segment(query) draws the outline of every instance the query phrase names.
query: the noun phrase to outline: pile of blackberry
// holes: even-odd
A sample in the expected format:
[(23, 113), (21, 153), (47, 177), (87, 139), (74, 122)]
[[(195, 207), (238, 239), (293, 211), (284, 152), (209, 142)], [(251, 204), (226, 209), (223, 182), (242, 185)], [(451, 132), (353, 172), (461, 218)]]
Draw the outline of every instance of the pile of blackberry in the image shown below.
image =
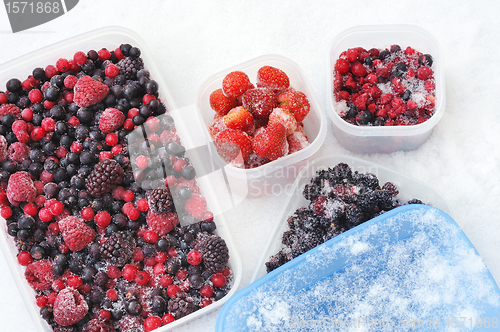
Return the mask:
[[(140, 49), (123, 43), (111, 52), (105, 49), (77, 52), (72, 60), (59, 59), (56, 65), (36, 69), (24, 82), (14, 77), (7, 82), (5, 92), (0, 91), (0, 214), (18, 251), (17, 261), (30, 270), (28, 283), (36, 290), (36, 303), (40, 308), (40, 314), (55, 331), (141, 331), (148, 317), (159, 316), (164, 324), (179, 319), (224, 297), (231, 288), (233, 274), (228, 266), (229, 254), (225, 241), (215, 234), (216, 226), (210, 211), (194, 216), (185, 203), (195, 194), (200, 199), (195, 170), (175, 132), (175, 125), (159, 95), (157, 82), (152, 79), (140, 56)], [(89, 308), (87, 314), (72, 325), (60, 326), (52, 314), (58, 293), (66, 287), (73, 287), (83, 296)], [(68, 216), (75, 216), (83, 220), (85, 225), (78, 225), (88, 234), (95, 233), (95, 237), (83, 250), (71, 252), (57, 223)], [(80, 107), (73, 100), (73, 84), (84, 76), (106, 85), (110, 90), (103, 99), (89, 106)], [(123, 112), (126, 121), (116, 130), (104, 133), (100, 128), (101, 115), (109, 107)], [(157, 229), (163, 227), (162, 218), (176, 214), (180, 222), (165, 235), (159, 235), (148, 227), (150, 213), (157, 215), (155, 221)], [(34, 183), (19, 183), (15, 201), (6, 190), (10, 177), (17, 172), (26, 172)], [(132, 149), (139, 151), (148, 159), (147, 167), (138, 167), (129, 154)], [(201, 252), (203, 259), (194, 266), (186, 258), (192, 251)], [(148, 138), (129, 135), (146, 130), (133, 130), (141, 126), (147, 126)], [(36, 200), (25, 195), (24, 201), (17, 196), (36, 190)], [(72, 235), (71, 241), (87, 241), (77, 235)], [(114, 74), (106, 67), (116, 65)], [(19, 120), (24, 123), (19, 131)]]
[[(282, 249), (270, 258), (265, 264), (268, 273), (296, 257), (342, 233), (373, 218), (401, 205), (397, 197), (399, 191), (393, 183), (387, 182), (381, 186), (377, 177), (370, 173), (363, 174), (356, 171), (352, 172), (351, 168), (346, 163), (339, 163), (334, 167), (318, 171), (303, 190), (304, 197), (310, 202), (306, 205), (298, 208), (287, 220), (289, 230), (282, 234)], [(412, 199), (405, 204), (424, 204), (419, 199)]]

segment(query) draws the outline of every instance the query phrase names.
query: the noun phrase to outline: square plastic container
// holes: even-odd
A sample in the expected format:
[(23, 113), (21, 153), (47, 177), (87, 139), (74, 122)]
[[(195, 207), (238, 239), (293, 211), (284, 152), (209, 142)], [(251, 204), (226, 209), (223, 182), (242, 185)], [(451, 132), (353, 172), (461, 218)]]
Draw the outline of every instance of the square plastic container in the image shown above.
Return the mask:
[[(444, 114), (446, 102), (444, 72), (442, 62), (440, 48), (436, 39), (427, 31), (417, 26), (411, 25), (369, 25), (365, 26), (356, 26), (343, 31), (333, 39), (327, 58), (327, 104), (330, 109), (328, 113), (333, 123), (334, 134), (340, 143), (347, 149), (356, 153), (389, 153), (400, 150), (408, 151), (418, 148), (430, 135), (433, 129)], [(434, 72), (436, 97), (434, 113), (428, 120), (420, 124), (409, 126), (356, 126), (347, 122), (340, 117), (338, 107), (333, 93), (334, 65), (340, 54), (350, 48), (361, 47), (366, 49), (375, 48), (388, 48), (394, 44), (399, 44), (403, 50), (409, 46), (425, 54), (431, 54), (433, 58), (432, 68)]]
[(380, 331), (487, 331), (491, 328), (498, 329), (498, 316), (500, 312), (500, 291), (490, 272), (469, 240), (452, 218), (439, 209), (425, 205), (405, 205), (392, 210), (337, 236), (287, 263), (239, 291), (224, 305), (217, 319), (216, 331), (247, 332), (273, 332), (297, 330), (310, 332), (360, 330), (369, 332)]
[[(272, 193), (273, 186), (282, 186), (293, 181), (302, 166), (306, 164), (308, 158), (314, 154), (322, 144), (326, 136), (326, 121), (311, 87), (302, 70), (295, 62), (281, 55), (268, 54), (247, 61), (219, 72), (208, 78), (200, 87), (197, 100), (197, 110), (204, 128), (203, 132), (215, 164), (220, 168), (224, 168), (228, 181), (239, 196), (257, 197)], [(306, 94), (311, 106), (310, 111), (303, 122), (305, 132), (309, 140), (310, 145), (301, 150), (258, 167), (251, 169), (244, 169), (235, 167), (224, 162), (216, 150), (207, 127), (209, 122), (214, 118), (215, 112), (210, 108), (209, 97), (213, 91), (222, 87), (223, 78), (229, 73), (236, 70), (245, 72), (253, 83), (255, 83), (258, 69), (266, 65), (275, 67), (284, 71), (290, 79), (290, 86)]]
[(361, 173), (371, 173), (377, 176), (381, 185), (387, 182), (391, 182), (398, 188), (399, 192), (397, 198), (405, 202), (414, 198), (419, 199), (425, 203), (440, 209), (449, 215), (453, 215), (445, 199), (434, 189), (416, 180), (384, 167), (352, 156), (336, 155), (326, 155), (318, 158), (314, 160), (305, 168), (301, 172), (297, 178), (290, 191), (291, 193), (287, 202), (280, 214), (280, 217), (271, 235), (262, 257), (253, 276), (252, 281), (267, 275), (265, 263), (280, 250), (282, 245), (281, 241), (282, 235), (285, 231), (289, 230), (287, 219), (300, 207), (308, 204), (310, 202), (305, 199), (302, 193), (304, 188), (316, 174), (317, 171), (324, 169), (332, 168), (340, 163), (346, 163), (354, 171)]
[[(145, 68), (149, 70), (152, 79), (156, 80), (159, 86), (159, 96), (174, 119), (178, 134), (181, 138), (182, 143), (188, 150), (193, 144), (183, 122), (183, 118), (177, 115), (174, 102), (161, 73), (156, 66), (154, 59), (158, 59), (149, 50), (143, 39), (133, 31), (122, 27), (106, 27), (85, 33), (43, 48), (3, 64), (0, 67), (0, 82), (5, 82), (13, 77), (24, 78), (31, 74), (34, 67), (44, 67), (50, 64), (55, 64), (60, 57), (72, 58), (74, 53), (78, 51), (98, 50), (104, 47), (110, 50), (114, 49), (124, 42), (140, 48)], [(166, 331), (173, 329), (198, 318), (221, 307), (225, 301), (235, 293), (240, 284), (242, 272), (241, 262), (223, 216), (220, 211), (217, 201), (213, 199), (216, 195), (210, 183), (202, 179), (198, 184), (200, 188), (200, 192), (207, 200), (208, 209), (214, 213), (214, 220), (217, 226), (215, 233), (224, 239), (227, 245), (230, 257), (228, 264), (233, 273), (232, 287), (226, 296), (210, 305), (171, 323), (155, 330), (159, 332)], [(35, 292), (26, 281), (24, 274), (25, 268), (19, 265), (16, 258), (17, 250), (12, 237), (8, 235), (5, 220), (0, 218), (1, 231), (0, 238), (0, 247), (8, 264), (16, 284), (34, 324), (38, 331), (51, 332), (51, 328), (40, 316), (39, 309), (35, 303)], [(204, 161), (194, 153), (189, 156), (195, 168)]]

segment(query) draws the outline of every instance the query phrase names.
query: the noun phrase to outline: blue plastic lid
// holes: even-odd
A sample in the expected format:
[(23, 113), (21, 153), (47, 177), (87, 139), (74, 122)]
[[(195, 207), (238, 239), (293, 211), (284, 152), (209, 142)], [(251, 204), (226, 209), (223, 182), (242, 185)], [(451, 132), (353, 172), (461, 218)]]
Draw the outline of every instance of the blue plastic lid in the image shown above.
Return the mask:
[(219, 313), (215, 331), (386, 331), (490, 331), (499, 330), (500, 306), (500, 291), (483, 261), (468, 239), (451, 217), (440, 210), (426, 205), (406, 205), (383, 214), (330, 240), (278, 268), (239, 291), (228, 300)]

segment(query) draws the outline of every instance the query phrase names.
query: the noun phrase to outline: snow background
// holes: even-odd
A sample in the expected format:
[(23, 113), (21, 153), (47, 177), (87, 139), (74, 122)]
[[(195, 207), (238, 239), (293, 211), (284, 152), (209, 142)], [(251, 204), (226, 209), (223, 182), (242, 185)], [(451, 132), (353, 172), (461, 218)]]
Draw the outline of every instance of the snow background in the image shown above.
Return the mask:
[[(195, 102), (199, 86), (211, 75), (228, 67), (264, 54), (279, 54), (287, 57), (299, 64), (311, 84), (323, 111), (327, 112), (326, 97), (326, 56), (334, 36), (349, 27), (362, 24), (415, 24), (429, 31), (440, 43), (445, 74), (447, 104), (445, 113), (428, 140), (416, 151), (374, 155), (356, 155), (417, 179), (435, 188), (445, 197), (454, 213), (455, 219), (481, 255), (496, 281), (500, 283), (500, 235), (498, 207), (500, 196), (500, 147), (498, 143), (500, 122), (497, 97), (500, 85), (500, 68), (498, 64), (500, 23), (500, 3), (493, 1), (420, 1), (414, 5), (396, 0), (354, 2), (325, 0), (321, 1), (177, 1), (85, 0), (65, 15), (43, 25), (15, 34), (11, 32), (5, 9), (0, 11), (0, 64), (59, 41), (96, 28), (111, 25), (120, 25), (136, 31), (146, 42), (178, 106), (189, 106)], [(242, 287), (249, 283), (287, 195), (272, 195), (245, 201), (224, 214), (243, 265)], [(8, 269), (4, 257), (0, 254), (0, 324), (5, 331), (36, 331)], [(175, 331), (213, 331), (218, 310)], [(331, 121), (328, 119), (328, 136), (318, 154), (351, 154), (339, 145), (333, 134)]]

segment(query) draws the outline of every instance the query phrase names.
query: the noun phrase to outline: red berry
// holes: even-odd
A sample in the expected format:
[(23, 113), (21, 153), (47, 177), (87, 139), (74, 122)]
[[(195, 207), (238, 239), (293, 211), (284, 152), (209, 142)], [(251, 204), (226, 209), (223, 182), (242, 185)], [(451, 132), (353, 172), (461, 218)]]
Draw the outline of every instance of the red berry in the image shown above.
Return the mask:
[(27, 203), (24, 207), (23, 209), (24, 213), (33, 217), (38, 213), (38, 209), (36, 205), (37, 204), (31, 203)]
[(53, 215), (49, 208), (42, 208), (38, 213), (38, 215), (41, 221), (45, 222), (49, 222), (52, 220), (53, 216)]
[(173, 283), (172, 277), (170, 275), (166, 274), (164, 276), (163, 274), (161, 278), (160, 279), (160, 284), (164, 289)]
[(110, 159), (114, 156), (113, 155), (110, 151), (101, 151), (99, 154), (99, 161), (102, 161), (106, 159)]
[(200, 303), (200, 307), (203, 308), (211, 304), (212, 304), (212, 300), (205, 298), (201, 300)]
[(108, 289), (106, 293), (106, 297), (112, 301), (116, 301), (118, 298), (118, 294), (116, 290), (114, 289)]
[(222, 89), (225, 96), (236, 98), (242, 95), (242, 94), (253, 86), (248, 76), (244, 72), (240, 71), (234, 71), (224, 76), (222, 84)]
[(33, 258), (31, 254), (27, 251), (21, 251), (17, 256), (18, 263), (22, 266), (27, 266), (33, 262)]
[(134, 128), (135, 126), (132, 120), (131, 119), (127, 119), (125, 120), (123, 125), (124, 129), (129, 130), (135, 129)]
[(121, 145), (117, 144), (118, 145), (114, 145), (111, 150), (111, 153), (115, 156), (122, 153), (123, 151), (123, 147)]
[(102, 48), (102, 49), (98, 51), (98, 56), (99, 60), (104, 61), (109, 59), (111, 55), (111, 52), (105, 48)]
[(56, 222), (51, 222), (48, 227), (49, 230), (52, 234), (56, 235), (60, 233), (60, 229), (58, 223)]
[(210, 285), (205, 285), (200, 288), (200, 294), (202, 297), (209, 298), (213, 296), (214, 292), (214, 288)]
[(21, 116), (23, 120), (28, 121), (32, 121), (34, 112), (29, 108), (25, 108), (21, 113)]
[(55, 125), (56, 123), (54, 119), (50, 118), (45, 118), (42, 120), (41, 127), (47, 132), (51, 132), (55, 130)]
[(217, 287), (222, 287), (226, 285), (227, 280), (223, 273), (216, 273), (214, 274), (213, 274), (211, 279), (214, 286)]
[(337, 72), (343, 75), (343, 74), (347, 74), (350, 70), (350, 66), (349, 61), (345, 60), (347, 59), (339, 58), (335, 63), (334, 68)]
[(159, 237), (157, 233), (151, 230), (149, 230), (144, 233), (144, 240), (149, 243), (155, 243), (158, 241)]
[(73, 128), (77, 127), (80, 123), (79, 119), (75, 116), (72, 116), (68, 121), (68, 125)]
[(95, 215), (94, 220), (97, 226), (102, 227), (106, 227), (110, 224), (111, 220), (111, 215), (106, 211), (100, 211)]
[(130, 190), (125, 190), (122, 196), (122, 197), (125, 202), (132, 202), (135, 198), (135, 194)]
[(76, 64), (80, 66), (86, 63), (87, 59), (87, 57), (85, 53), (81, 51), (79, 51), (74, 54), (73, 59), (75, 63)]
[(174, 297), (177, 293), (181, 292), (180, 286), (173, 284), (167, 286), (167, 293), (170, 298)]
[(417, 69), (417, 75), (418, 79), (422, 80), (426, 80), (430, 77), (432, 76), (433, 72), (431, 68), (426, 66), (425, 66)]
[(138, 272), (138, 268), (136, 266), (129, 264), (127, 264), (123, 267), (122, 272), (122, 276), (125, 280), (130, 281), (135, 280), (136, 277)]
[(37, 306), (40, 307), (40, 308), (45, 306), (48, 305), (48, 299), (47, 295), (39, 295), (38, 297), (37, 295), (36, 302)]
[(5, 219), (7, 219), (11, 217), (13, 213), (11, 208), (8, 206), (4, 206), (6, 207), (2, 207), (0, 211), (0, 216)]
[(129, 209), (129, 210), (126, 215), (127, 215), (128, 218), (133, 221), (137, 220), (140, 216), (140, 211), (134, 207), (134, 208)]
[(82, 151), (83, 147), (82, 148), (82, 143), (78, 142), (73, 142), (70, 147), (70, 151), (74, 152), (79, 153)]
[(58, 59), (56, 63), (56, 67), (59, 72), (66, 72), (69, 68), (69, 63), (67, 59), (61, 58), (59, 59)]
[(136, 163), (139, 168), (143, 169), (147, 167), (148, 165), (148, 161), (147, 157), (143, 156), (144, 155), (139, 155), (136, 159)]
[(57, 215), (56, 216), (61, 214), (64, 208), (64, 204), (58, 201), (56, 201), (50, 205), (50, 210), (53, 215)]
[(78, 276), (77, 275), (73, 275), (67, 278), (66, 285), (75, 289), (79, 289), (83, 284), (83, 283), (82, 279)]
[(160, 263), (158, 263), (154, 265), (153, 272), (156, 275), (163, 275), (165, 273), (166, 269), (165, 265)]
[(237, 99), (233, 97), (229, 97), (224, 94), (222, 89), (217, 89), (210, 94), (209, 101), (211, 107), (216, 113), (220, 115), (224, 115), (228, 113), (231, 109), (237, 106)]
[(185, 280), (188, 276), (188, 271), (185, 269), (179, 269), (176, 273), (176, 275), (177, 279), (181, 280)]
[(43, 97), (43, 96), (42, 92), (38, 89), (32, 89), (28, 94), (28, 96), (31, 102), (34, 103), (38, 103), (42, 101)]
[(119, 73), (119, 69), (116, 65), (112, 64), (109, 64), (105, 69), (105, 75), (110, 78), (115, 78)]
[(195, 250), (191, 250), (188, 254), (187, 256), (187, 260), (189, 264), (194, 265), (198, 265), (201, 263), (202, 259), (202, 255), (199, 251)]
[(65, 285), (63, 280), (61, 279), (57, 279), (55, 280), (54, 280), (51, 287), (54, 291), (59, 292), (65, 288)]
[(144, 330), (145, 332), (149, 332), (154, 330), (162, 326), (162, 318), (161, 318), (157, 316), (148, 316), (144, 321)]
[(140, 285), (145, 285), (149, 282), (150, 278), (150, 276), (148, 272), (144, 271), (138, 271), (134, 280), (135, 280), (136, 283)]
[(117, 144), (119, 140), (118, 135), (115, 133), (109, 133), (111, 134), (107, 134), (105, 140), (106, 144), (110, 145), (108, 146), (113, 146)]
[(358, 50), (355, 48), (350, 48), (352, 49), (348, 49), (346, 53), (347, 59), (349, 62), (353, 62), (357, 60), (358, 54)]
[(171, 257), (176, 257), (177, 255), (177, 249), (174, 247), (170, 247), (167, 251), (168, 256)]
[(113, 265), (109, 265), (107, 269), (107, 274), (109, 278), (114, 279), (121, 277), (121, 272), (119, 268)]
[(149, 94), (145, 94), (143, 97), (143, 103), (144, 105), (148, 105), (151, 100), (156, 99), (154, 95)]
[(58, 72), (55, 66), (51, 65), (48, 65), (45, 69), (45, 74), (48, 79), (49, 77), (49, 79), (58, 74)]
[(82, 209), (80, 213), (80, 216), (83, 220), (88, 221), (93, 220), (95, 214), (94, 211), (92, 207), (86, 207)]
[(171, 314), (165, 314), (162, 318), (163, 325), (166, 325), (174, 321), (175, 321), (175, 319), (173, 315)]
[(137, 202), (137, 209), (142, 212), (147, 212), (149, 209), (149, 207), (147, 199), (143, 198)]
[(132, 256), (132, 259), (139, 262), (143, 260), (144, 258), (144, 254), (140, 248), (136, 248)]
[(143, 260), (143, 262), (145, 266), (154, 267), (157, 263), (154, 257), (145, 257)]
[(280, 69), (270, 66), (263, 66), (258, 70), (257, 75), (257, 86), (262, 87), (266, 87), (274, 91), (279, 92), (283, 91), (289, 87), (290, 83), (289, 78), (285, 72)]

